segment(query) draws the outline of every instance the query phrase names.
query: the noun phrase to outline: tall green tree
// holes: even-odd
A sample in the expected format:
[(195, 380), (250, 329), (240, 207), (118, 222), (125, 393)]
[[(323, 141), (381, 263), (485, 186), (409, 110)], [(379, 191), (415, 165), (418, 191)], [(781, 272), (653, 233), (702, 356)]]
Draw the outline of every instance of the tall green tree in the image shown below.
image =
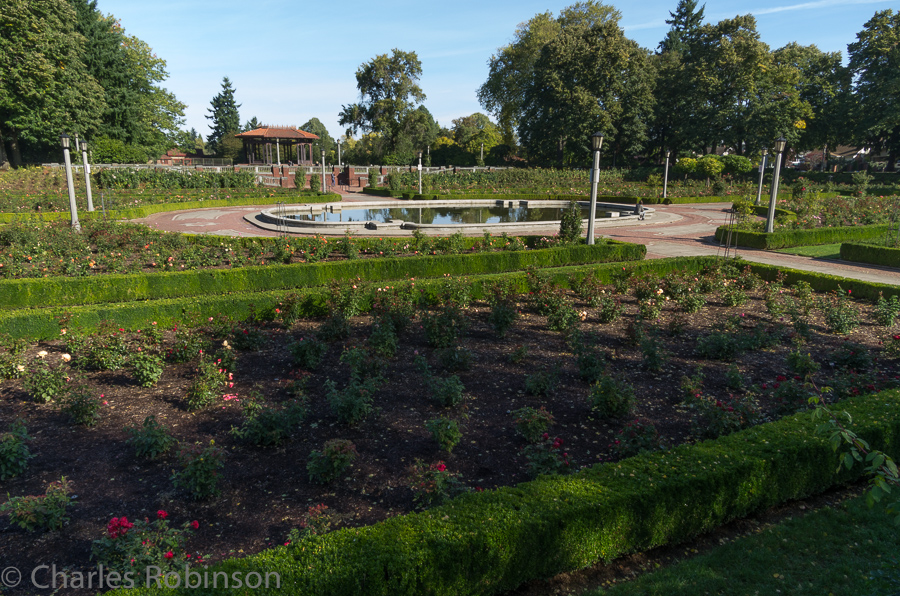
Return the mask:
[(394, 48), (391, 55), (381, 54), (360, 66), (356, 73), (357, 85), (360, 95), (359, 103), (342, 106), (338, 122), (354, 134), (360, 129), (379, 134), (373, 146), (376, 156), (380, 156), (385, 163), (407, 163), (411, 161), (414, 150), (410, 136), (411, 119), (419, 119), (415, 108), (427, 98), (418, 83), (422, 73), (421, 63), (415, 52), (405, 52)]
[(313, 117), (300, 127), (301, 130), (317, 135), (320, 140), (316, 142), (315, 151), (313, 157), (317, 162), (320, 158), (320, 151), (324, 150), (326, 154), (326, 163), (337, 163), (337, 156), (336, 143), (334, 139), (329, 133), (324, 124), (317, 118)]
[(522, 120), (525, 108), (523, 101), (526, 90), (532, 86), (534, 75), (534, 69), (544, 47), (559, 36), (560, 32), (567, 27), (591, 27), (599, 23), (609, 21), (618, 22), (622, 14), (614, 8), (595, 0), (584, 2), (579, 2), (562, 10), (559, 17), (554, 18), (551, 12), (540, 13), (517, 28), (512, 43), (499, 49), (488, 61), (489, 73), (486, 81), (477, 92), (479, 101), (486, 111), (496, 118), (501, 131), (503, 143), (512, 147), (516, 144), (515, 132)]
[(207, 137), (207, 147), (213, 154), (234, 159), (237, 156), (225, 155), (226, 147), (233, 154), (233, 144), (224, 141), (234, 139), (234, 135), (241, 131), (239, 111), (240, 105), (236, 103), (234, 95), (235, 91), (227, 75), (222, 81), (221, 90), (211, 101), (211, 106), (208, 110), (209, 114), (205, 117), (212, 121), (211, 132)]
[(503, 140), (499, 129), (487, 116), (481, 113), (474, 114), (453, 120), (454, 141), (465, 151), (471, 155), (473, 161), (480, 157), (483, 143), (484, 154), (488, 155), (493, 147), (501, 144)]
[(82, 59), (85, 40), (75, 27), (78, 16), (66, 0), (5, 1), (0, 14), (0, 146), (7, 146), (13, 166), (22, 163), (23, 146), (30, 153), (41, 158), (51, 153), (55, 155), (59, 135), (64, 132), (79, 133), (84, 137), (94, 135), (100, 126), (105, 106), (103, 90), (90, 74)]
[(699, 29), (703, 23), (705, 4), (698, 9), (696, 0), (679, 0), (675, 13), (669, 12), (671, 18), (664, 21), (671, 26), (665, 38), (659, 45), (660, 53), (671, 52), (684, 53), (691, 44), (696, 40)]
[(518, 130), (521, 142), (527, 149), (530, 160), (542, 163), (555, 163), (561, 167), (584, 164), (589, 158), (589, 137), (596, 131), (603, 131), (615, 154), (636, 152), (646, 138), (647, 124), (652, 106), (652, 71), (648, 52), (626, 37), (616, 20), (597, 20), (590, 28), (583, 24), (563, 28), (558, 36), (542, 48), (540, 57), (534, 67), (534, 75), (524, 94), (523, 113)]
[(894, 13), (892, 9), (878, 12), (864, 25), (864, 29), (857, 34), (857, 41), (848, 46), (849, 66), (855, 82), (853, 88), (854, 109), (853, 113), (854, 135), (858, 141), (877, 150), (886, 150), (888, 154), (888, 168), (893, 170), (900, 152), (900, 106), (897, 101), (900, 96), (900, 12)]

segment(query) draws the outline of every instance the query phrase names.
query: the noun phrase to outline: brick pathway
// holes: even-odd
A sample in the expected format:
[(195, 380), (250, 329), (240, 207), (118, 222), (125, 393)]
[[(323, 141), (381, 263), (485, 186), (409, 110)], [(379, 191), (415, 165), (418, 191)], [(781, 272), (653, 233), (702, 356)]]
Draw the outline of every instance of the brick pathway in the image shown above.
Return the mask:
[[(714, 240), (715, 229), (726, 222), (726, 212), (731, 203), (712, 203), (714, 204), (654, 205), (656, 213), (644, 221), (616, 222), (606, 221), (597, 223), (597, 235), (627, 242), (647, 245), (647, 258), (660, 258), (680, 256), (721, 255), (723, 251)], [(161, 230), (186, 233), (200, 233), (233, 236), (278, 236), (277, 232), (260, 229), (244, 220), (244, 215), (272, 206), (261, 205), (158, 213), (136, 221)], [(900, 270), (891, 268), (747, 249), (738, 249), (737, 254), (745, 260), (869, 281), (900, 285)], [(377, 198), (355, 192), (343, 191), (342, 202), (370, 201)]]

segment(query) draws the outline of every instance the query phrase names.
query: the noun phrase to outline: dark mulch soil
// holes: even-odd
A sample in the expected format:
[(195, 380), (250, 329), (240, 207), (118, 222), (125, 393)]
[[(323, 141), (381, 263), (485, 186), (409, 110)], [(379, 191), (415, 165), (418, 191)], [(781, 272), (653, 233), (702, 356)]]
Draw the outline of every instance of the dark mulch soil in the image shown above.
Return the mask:
[[(523, 314), (506, 337), (499, 341), (487, 323), (488, 306), (482, 303), (469, 308), (470, 329), (460, 344), (474, 355), (472, 369), (458, 373), (472, 398), (451, 412), (430, 401), (421, 375), (412, 363), (416, 352), (427, 356), (435, 372), (441, 370), (418, 322), (402, 336), (398, 355), (387, 367), (386, 381), (374, 400), (378, 412), (355, 428), (339, 424), (325, 401), (324, 381), (346, 382), (346, 370), (338, 361), (344, 345), (361, 345), (370, 332), (370, 317), (354, 317), (352, 339), (330, 345), (324, 365), (307, 379), (310, 413), (296, 436), (283, 447), (267, 449), (245, 445), (228, 433), (241, 422), (241, 406), (234, 399), (195, 414), (185, 410), (183, 401), (195, 364), (168, 365), (158, 385), (148, 389), (138, 387), (127, 370), (85, 373), (90, 385), (108, 401), (99, 424), (91, 428), (70, 425), (68, 416), (51, 405), (33, 404), (19, 380), (0, 381), (0, 429), (6, 429), (17, 417), (26, 421), (35, 457), (24, 476), (0, 483), (0, 490), (13, 496), (43, 493), (47, 483), (66, 475), (78, 496), (70, 508), (71, 520), (61, 532), (29, 533), (10, 524), (7, 516), (0, 517), (0, 549), (4, 565), (28, 571), (40, 563), (87, 572), (92, 541), (102, 537), (111, 517), (154, 518), (157, 509), (166, 509), (175, 525), (196, 519), (201, 525), (186, 547), (213, 560), (252, 554), (284, 542), (290, 529), (298, 526), (310, 506), (324, 503), (340, 518), (337, 527), (366, 525), (414, 510), (413, 494), (409, 486), (409, 467), (418, 457), (429, 463), (443, 460), (451, 470), (461, 472), (465, 483), (485, 490), (529, 480), (521, 450), (526, 443), (515, 432), (510, 412), (525, 405), (544, 406), (557, 418), (551, 434), (561, 437), (576, 469), (616, 458), (610, 444), (625, 420), (597, 419), (585, 402), (590, 387), (582, 380), (564, 334), (547, 330), (547, 319), (522, 307)], [(638, 311), (634, 297), (623, 298), (627, 314), (613, 324), (599, 325), (593, 310), (575, 297), (576, 308), (588, 312), (581, 329), (596, 332), (612, 368), (632, 381), (638, 401), (633, 415), (651, 420), (670, 445), (692, 440), (691, 411), (683, 405), (679, 382), (701, 363), (705, 370), (704, 393), (720, 397), (735, 392), (725, 386), (726, 363), (696, 359), (697, 337), (723, 327), (726, 320), (737, 315), (744, 330), (773, 323), (759, 292), (750, 292), (750, 303), (730, 309), (714, 297), (699, 314), (677, 313), (673, 302), (666, 305), (659, 325), (666, 358), (661, 373), (646, 372), (640, 350), (629, 342), (628, 329)], [(214, 440), (227, 451), (221, 497), (199, 503), (173, 487), (170, 477), (178, 464), (172, 455), (155, 462), (138, 459), (127, 442), (124, 426), (141, 422), (152, 413), (184, 444)], [(288, 383), (297, 376), (287, 345), (311, 333), (320, 323), (307, 320), (286, 331), (273, 323), (262, 324), (268, 337), (263, 350), (239, 353), (234, 392), (241, 398), (254, 388), (274, 404), (289, 401)], [(880, 356), (880, 338), (886, 331), (869, 322), (871, 306), (862, 304), (864, 324), (846, 337), (826, 333), (819, 312), (813, 315), (812, 339), (804, 348), (822, 367), (816, 378), (824, 385), (833, 372), (828, 356), (846, 340), (863, 343)], [(355, 443), (360, 456), (346, 476), (326, 487), (311, 483), (306, 468), (308, 454), (331, 438), (345, 438)], [(776, 347), (744, 353), (735, 361), (748, 386), (771, 384), (778, 375), (792, 376), (785, 362), (791, 346), (788, 336)], [(464, 425), (463, 439), (450, 456), (438, 449), (424, 425), (427, 420), (451, 414)], [(529, 373), (559, 365), (560, 385), (552, 397), (526, 395), (525, 380)], [(41, 349), (55, 360), (65, 351), (63, 342), (43, 342), (28, 349), (29, 363)], [(897, 361), (881, 357), (873, 367), (882, 378), (897, 378)], [(776, 416), (768, 392), (759, 391), (765, 420)], [(510, 355), (521, 345), (529, 350), (522, 363), (510, 363)]]

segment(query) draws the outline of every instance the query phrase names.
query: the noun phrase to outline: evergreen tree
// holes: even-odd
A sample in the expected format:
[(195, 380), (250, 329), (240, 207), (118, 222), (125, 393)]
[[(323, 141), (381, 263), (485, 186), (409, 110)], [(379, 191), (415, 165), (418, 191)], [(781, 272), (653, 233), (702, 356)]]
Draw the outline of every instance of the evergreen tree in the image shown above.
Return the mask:
[(262, 124), (258, 121), (257, 117), (253, 116), (249, 121), (245, 122), (243, 129), (241, 132), (245, 132), (253, 130), (262, 127)]
[(207, 137), (207, 149), (216, 155), (224, 156), (226, 145), (233, 145), (224, 142), (226, 138), (231, 138), (241, 130), (239, 111), (240, 104), (236, 104), (234, 96), (235, 91), (228, 77), (223, 77), (222, 90), (211, 101), (211, 106), (208, 110), (209, 114), (205, 117), (212, 121), (212, 131)]
[(659, 45), (660, 52), (667, 52), (672, 51), (682, 53), (686, 51), (691, 42), (696, 39), (699, 28), (703, 23), (705, 4), (698, 9), (696, 0), (680, 0), (674, 13), (670, 12), (671, 19), (664, 21), (672, 27), (666, 37)]

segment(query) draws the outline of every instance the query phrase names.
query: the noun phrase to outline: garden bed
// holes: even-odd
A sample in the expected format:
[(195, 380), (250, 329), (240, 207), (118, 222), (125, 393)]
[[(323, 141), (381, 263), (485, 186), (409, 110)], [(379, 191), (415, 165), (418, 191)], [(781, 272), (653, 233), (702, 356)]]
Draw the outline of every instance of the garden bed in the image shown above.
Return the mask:
[[(623, 294), (610, 285), (581, 285), (580, 293), (554, 289), (534, 278), (532, 298), (504, 302), (521, 316), (501, 340), (494, 333), (491, 305), (478, 302), (460, 310), (467, 331), (444, 353), (432, 344), (453, 325), (434, 325), (439, 306), (458, 301), (465, 289), (450, 280), (436, 304), (410, 318), (412, 325), (400, 334), (396, 356), (384, 362), (371, 413), (354, 426), (341, 422), (329, 404), (327, 383), (345, 388), (352, 364), (344, 353), (349, 347), (381, 347), (370, 315), (351, 317), (349, 337), (328, 343), (320, 366), (301, 368), (289, 347), (322, 331), (323, 321), (304, 320), (285, 326), (283, 320), (236, 323), (225, 316), (193, 323), (207, 353), (223, 352), (223, 341), (238, 349), (231, 386), (221, 385), (211, 406), (191, 413), (184, 399), (197, 375), (198, 359), (167, 364), (156, 386), (138, 387), (132, 369), (94, 370), (87, 365), (92, 351), (81, 347), (69, 365), (99, 403), (99, 419), (93, 427), (76, 426), (52, 403), (34, 403), (23, 378), (0, 381), (0, 430), (19, 418), (26, 422), (34, 458), (23, 475), (0, 484), (12, 496), (42, 493), (48, 482), (67, 476), (78, 496), (65, 529), (36, 537), (1, 520), (0, 550), (10, 554), (5, 563), (29, 570), (37, 561), (55, 562), (71, 571), (88, 569), (91, 542), (103, 536), (111, 517), (152, 518), (162, 508), (175, 524), (198, 519), (200, 528), (187, 543), (187, 552), (211, 562), (245, 556), (278, 544), (306, 519), (309, 507), (325, 503), (337, 528), (368, 525), (415, 509), (409, 470), (417, 458), (430, 465), (441, 461), (473, 491), (513, 485), (530, 479), (526, 440), (517, 433), (513, 411), (544, 407), (556, 420), (546, 431), (563, 440), (562, 448), (547, 447), (546, 468), (567, 471), (619, 459), (625, 455), (616, 435), (628, 421), (639, 419), (652, 423), (669, 446), (778, 417), (805, 403), (803, 382), (793, 379), (818, 364), (822, 368), (809, 374), (818, 386), (834, 386), (838, 398), (895, 386), (900, 369), (890, 328), (874, 324), (874, 307), (833, 296), (820, 299), (803, 290), (750, 287), (754, 277), (734, 271), (727, 275), (669, 275), (667, 281), (635, 278)], [(215, 443), (226, 452), (219, 497), (196, 501), (169, 479), (179, 465), (171, 454), (153, 462), (135, 458), (123, 426), (141, 423), (151, 414), (184, 445)], [(283, 408), (296, 399), (306, 403), (307, 415), (280, 447), (252, 446), (229, 432), (243, 423), (242, 408), (255, 390), (266, 404)], [(326, 486), (312, 482), (306, 467), (312, 453), (334, 438), (351, 440), (359, 456), (349, 468)], [(617, 417), (604, 415), (589, 406), (590, 379), (608, 377), (632, 384), (636, 400), (632, 411)], [(141, 333), (124, 333), (114, 323), (94, 341), (97, 346), (122, 345), (129, 360), (140, 346), (149, 351), (177, 349), (174, 331), (166, 330), (156, 346), (150, 320)], [(55, 368), (62, 354), (76, 347), (77, 330), (68, 328), (61, 339), (29, 345), (19, 359), (29, 372), (39, 361), (39, 350)], [(441, 416), (462, 426), (462, 438), (450, 454), (440, 449), (424, 424)], [(430, 394), (435, 380), (458, 376), (467, 398), (449, 409), (434, 402)], [(860, 311), (862, 325), (840, 336), (826, 330), (849, 318), (847, 308)], [(348, 285), (334, 289), (335, 310), (352, 308), (355, 294)], [(598, 321), (609, 300), (621, 302), (623, 316), (607, 324)], [(691, 313), (689, 296), (704, 297), (700, 312)], [(791, 356), (793, 340), (808, 332), (810, 338)], [(548, 327), (579, 328), (581, 340)], [(427, 360), (431, 382), (416, 356)], [(400, 305), (404, 292), (388, 292)], [(698, 364), (703, 366), (702, 380), (694, 373)], [(180, 326), (179, 339), (184, 342), (186, 325)], [(682, 376), (695, 379), (680, 388)], [(359, 367), (376, 361), (370, 354)], [(277, 315), (288, 316), (289, 303)]]

